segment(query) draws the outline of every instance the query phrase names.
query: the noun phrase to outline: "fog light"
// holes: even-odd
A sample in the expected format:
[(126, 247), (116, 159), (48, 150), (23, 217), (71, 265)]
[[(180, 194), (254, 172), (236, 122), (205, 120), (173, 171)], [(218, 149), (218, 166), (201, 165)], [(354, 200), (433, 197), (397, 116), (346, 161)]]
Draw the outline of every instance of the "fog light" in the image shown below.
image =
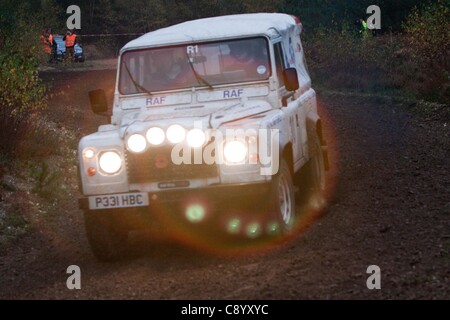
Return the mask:
[(84, 149), (83, 154), (86, 159), (91, 159), (93, 158), (95, 154), (93, 149), (87, 148), (88, 149)]

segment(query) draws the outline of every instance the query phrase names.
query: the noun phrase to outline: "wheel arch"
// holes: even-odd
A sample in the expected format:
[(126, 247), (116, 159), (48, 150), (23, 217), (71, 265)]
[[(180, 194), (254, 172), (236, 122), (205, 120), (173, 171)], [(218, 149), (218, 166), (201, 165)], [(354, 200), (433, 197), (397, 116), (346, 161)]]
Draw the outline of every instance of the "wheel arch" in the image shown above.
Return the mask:
[(314, 137), (317, 136), (319, 140), (320, 145), (324, 157), (325, 165), (325, 169), (328, 171), (330, 167), (329, 165), (328, 152), (326, 140), (324, 136), (322, 122), (320, 118), (317, 113), (310, 112), (307, 116), (306, 123), (307, 128), (308, 144), (308, 158), (312, 157), (311, 156), (311, 141), (313, 141)]
[(315, 113), (310, 112), (307, 116), (306, 122), (307, 126), (307, 129), (308, 139), (315, 133), (318, 137), (321, 144), (322, 145), (326, 145), (325, 140), (323, 134), (322, 122), (319, 116)]
[(294, 170), (293, 151), (293, 147), (291, 142), (290, 142), (286, 144), (281, 151), (280, 156), (280, 160), (282, 159), (286, 160), (287, 163), (292, 176), (294, 176)]

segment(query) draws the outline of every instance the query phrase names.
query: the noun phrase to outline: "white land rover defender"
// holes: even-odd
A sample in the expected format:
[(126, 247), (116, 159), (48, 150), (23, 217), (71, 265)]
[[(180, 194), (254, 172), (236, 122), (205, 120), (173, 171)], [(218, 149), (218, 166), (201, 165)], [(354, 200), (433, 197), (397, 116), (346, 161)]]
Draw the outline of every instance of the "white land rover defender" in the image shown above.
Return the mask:
[(79, 144), (80, 185), (83, 196), (79, 202), (84, 213), (87, 235), (94, 254), (101, 260), (112, 260), (122, 257), (130, 231), (140, 229), (208, 242), (214, 241), (222, 232), (229, 237), (246, 237), (249, 241), (286, 235), (295, 227), (296, 212), (294, 185), (321, 193), (325, 187), (325, 172), (328, 162), (320, 118), (317, 112), (316, 97), (306, 68), (301, 39), (302, 26), (298, 18), (286, 14), (260, 13), (225, 16), (195, 20), (148, 33), (126, 44), (120, 52), (112, 113), (108, 107), (104, 90), (90, 91), (91, 107), (95, 113), (110, 116), (110, 124), (100, 126), (97, 132), (82, 138)]

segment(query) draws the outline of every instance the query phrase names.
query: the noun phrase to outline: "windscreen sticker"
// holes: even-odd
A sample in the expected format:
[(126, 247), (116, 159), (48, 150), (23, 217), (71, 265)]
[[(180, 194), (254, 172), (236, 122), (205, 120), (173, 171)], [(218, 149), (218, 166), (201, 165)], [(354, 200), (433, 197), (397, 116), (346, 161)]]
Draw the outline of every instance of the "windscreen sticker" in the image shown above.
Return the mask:
[(261, 65), (257, 67), (257, 70), (258, 74), (262, 75), (266, 73), (267, 70), (265, 66), (263, 65)]

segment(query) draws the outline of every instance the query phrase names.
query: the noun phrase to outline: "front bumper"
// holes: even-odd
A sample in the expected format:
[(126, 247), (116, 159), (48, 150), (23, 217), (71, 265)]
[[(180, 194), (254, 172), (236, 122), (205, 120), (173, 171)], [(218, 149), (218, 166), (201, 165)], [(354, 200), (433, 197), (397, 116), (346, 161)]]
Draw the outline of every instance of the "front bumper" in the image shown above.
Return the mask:
[[(148, 193), (150, 205), (141, 207), (106, 209), (100, 210), (99, 214), (106, 214), (114, 224), (130, 230), (141, 230), (150, 231), (153, 235), (183, 237), (190, 235), (209, 234), (211, 239), (215, 239), (219, 233), (225, 231), (229, 223), (239, 218), (243, 224), (262, 220), (267, 209), (267, 201), (270, 191), (270, 183), (257, 183), (259, 184), (227, 185), (218, 185), (200, 189), (183, 189)], [(97, 214), (96, 210), (90, 210), (87, 196), (79, 199), (79, 207), (84, 210), (85, 214)], [(200, 206), (202, 212), (200, 218), (197, 211)], [(239, 232), (243, 233), (244, 229)]]
[[(196, 189), (183, 189), (154, 192), (149, 192), (150, 207), (159, 204), (174, 204), (186, 202), (193, 199), (201, 199), (209, 203), (219, 203), (227, 200), (226, 206), (242, 204), (240, 205), (250, 204), (259, 199), (265, 198), (269, 195), (270, 183), (266, 182), (261, 183), (251, 184), (214, 185), (206, 188)], [(83, 210), (89, 210), (89, 204), (87, 196), (79, 199), (79, 208)], [(239, 202), (234, 202), (234, 200)]]

